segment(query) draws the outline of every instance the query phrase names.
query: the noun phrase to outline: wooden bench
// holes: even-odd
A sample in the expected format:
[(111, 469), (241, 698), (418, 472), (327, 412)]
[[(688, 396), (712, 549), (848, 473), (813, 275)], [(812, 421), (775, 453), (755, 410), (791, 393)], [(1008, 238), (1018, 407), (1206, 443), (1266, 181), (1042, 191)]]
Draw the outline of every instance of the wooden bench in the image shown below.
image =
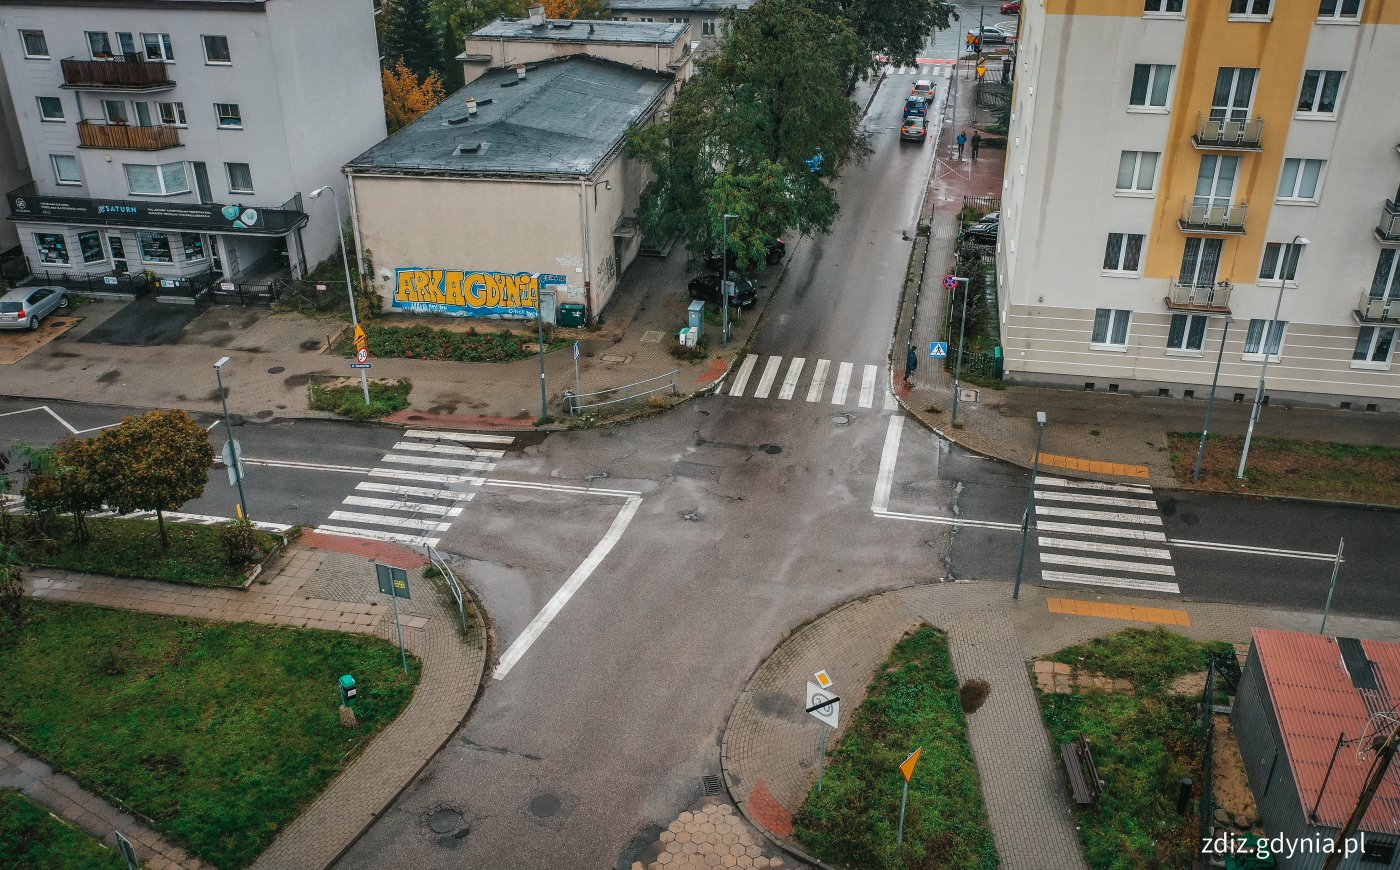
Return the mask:
[(1059, 748), (1070, 782), (1073, 799), (1077, 805), (1096, 805), (1102, 793), (1102, 782), (1099, 778), (1087, 739), (1082, 732), (1075, 742), (1060, 744)]

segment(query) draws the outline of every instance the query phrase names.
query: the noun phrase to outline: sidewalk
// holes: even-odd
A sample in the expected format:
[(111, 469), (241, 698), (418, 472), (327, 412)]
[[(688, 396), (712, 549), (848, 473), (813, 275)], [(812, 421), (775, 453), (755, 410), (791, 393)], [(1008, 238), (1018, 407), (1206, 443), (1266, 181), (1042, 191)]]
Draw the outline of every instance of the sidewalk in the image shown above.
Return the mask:
[[(322, 868), (334, 862), (420, 772), (464, 719), (477, 694), (486, 662), (485, 629), (479, 620), (473, 624), (469, 641), (459, 634), (459, 616), (431, 592), (399, 603), (406, 648), (422, 661), (421, 678), (407, 707), (277, 838), (253, 866), (260, 868)], [(414, 570), (427, 563), (418, 552), (402, 547), (306, 532), (270, 573), (268, 582), (241, 589), (192, 587), (39, 568), (28, 571), (28, 592), (34, 597), (203, 619), (262, 622), (375, 635), (396, 643), (392, 610), (375, 585), (372, 559), (377, 558)], [(0, 742), (0, 786), (11, 785), (114, 846), (113, 830), (122, 830), (136, 846), (145, 868), (198, 866), (181, 850), (43, 764)]]
[[(799, 858), (810, 861), (791, 838), (793, 814), (801, 807), (816, 777), (819, 727), (803, 710), (803, 687), (817, 669), (828, 669), (843, 701), (842, 725), (828, 736), (827, 753), (834, 751), (877, 668), (904, 633), (925, 622), (946, 631), (958, 679), (985, 678), (992, 688), (986, 704), (968, 718), (969, 738), (977, 765), (992, 833), (1005, 870), (1085, 869), (1060, 763), (1051, 749), (1029, 673), (1030, 659), (1139, 623), (1097, 616), (1073, 616), (1050, 611), (1049, 598), (1072, 598), (1074, 592), (1025, 585), (1020, 602), (1011, 600), (1011, 583), (985, 582), (917, 586), (860, 599), (836, 608), (788, 637), (758, 668), (736, 702), (722, 737), (721, 765), (729, 793), (744, 815)], [(1195, 638), (1247, 642), (1252, 625), (1316, 632), (1320, 614), (1255, 607), (1178, 601), (1175, 608), (1186, 613), (1190, 625), (1168, 626)], [(1328, 625), (1333, 634), (1400, 641), (1400, 622), (1332, 616)], [(1095, 593), (1092, 601), (1161, 608), (1161, 600)]]

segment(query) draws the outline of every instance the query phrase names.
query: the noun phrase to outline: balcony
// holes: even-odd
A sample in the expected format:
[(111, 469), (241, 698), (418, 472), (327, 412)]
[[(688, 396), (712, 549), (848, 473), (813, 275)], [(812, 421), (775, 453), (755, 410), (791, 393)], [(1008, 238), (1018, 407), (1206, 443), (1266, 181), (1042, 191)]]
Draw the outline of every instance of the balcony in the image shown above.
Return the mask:
[(61, 60), (65, 89), (72, 89), (151, 91), (169, 90), (175, 86), (175, 82), (168, 77), (168, 64), (148, 61), (142, 54), (134, 53), (107, 59), (85, 60), (70, 57)]
[(1195, 148), (1203, 150), (1248, 151), (1262, 151), (1262, 130), (1264, 122), (1262, 118), (1228, 119), (1213, 118), (1207, 115), (1201, 115), (1198, 119), (1197, 130), (1192, 140)]
[(1184, 202), (1183, 213), (1178, 223), (1181, 231), (1197, 234), (1215, 234), (1238, 235), (1245, 233), (1245, 224), (1248, 208), (1247, 204), (1226, 204), (1207, 198), (1188, 197)]
[(181, 146), (178, 128), (170, 126), (136, 126), (88, 121), (79, 121), (78, 126), (80, 147), (152, 151)]
[(1355, 314), (1358, 322), (1364, 324), (1393, 324), (1400, 323), (1400, 297), (1372, 296), (1369, 291), (1363, 290), (1361, 294)]
[(1200, 282), (1185, 278), (1178, 278), (1172, 285), (1165, 301), (1168, 309), (1175, 311), (1191, 311), (1230, 314), (1229, 301), (1234, 286), (1229, 282)]
[(1383, 244), (1400, 244), (1400, 204), (1395, 200), (1387, 200), (1384, 205), (1380, 220), (1374, 232), (1377, 240)]

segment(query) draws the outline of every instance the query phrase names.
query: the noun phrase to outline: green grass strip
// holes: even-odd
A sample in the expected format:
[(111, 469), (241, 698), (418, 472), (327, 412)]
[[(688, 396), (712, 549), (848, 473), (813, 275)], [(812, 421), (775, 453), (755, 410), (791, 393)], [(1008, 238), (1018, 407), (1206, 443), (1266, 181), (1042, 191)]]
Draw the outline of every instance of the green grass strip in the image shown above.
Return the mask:
[(103, 847), (95, 838), (71, 825), (54, 817), (47, 808), (14, 791), (0, 791), (0, 866), (33, 870), (125, 870), (127, 864), (116, 853)]
[[(167, 551), (161, 548), (158, 525), (154, 519), (89, 518), (85, 521), (92, 538), (82, 546), (71, 541), (71, 520), (61, 517), (50, 521), (48, 532), (54, 539), (49, 546), (21, 540), (17, 545), (22, 559), (29, 563), (112, 576), (143, 578), (205, 586), (235, 586), (244, 583), (248, 566), (230, 566), (220, 535), (220, 527), (165, 522), (172, 543)], [(259, 532), (264, 552), (270, 552), (274, 544), (272, 536)]]

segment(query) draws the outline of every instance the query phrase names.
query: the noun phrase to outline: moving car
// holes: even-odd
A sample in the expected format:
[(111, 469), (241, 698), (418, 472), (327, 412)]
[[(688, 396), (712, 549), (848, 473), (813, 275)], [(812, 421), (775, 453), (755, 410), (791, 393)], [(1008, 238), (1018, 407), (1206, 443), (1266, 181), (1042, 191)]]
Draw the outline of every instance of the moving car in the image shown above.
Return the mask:
[(70, 302), (67, 290), (60, 286), (39, 286), (17, 288), (0, 297), (0, 329), (38, 329), (42, 318), (57, 310), (68, 308)]
[[(720, 281), (718, 272), (700, 275), (690, 281), (688, 287), (690, 298), (701, 300), (717, 306), (721, 305)], [(757, 289), (751, 280), (736, 272), (730, 271), (730, 280), (735, 283), (728, 302), (732, 307), (745, 308), (754, 306), (757, 301)]]
[(1009, 0), (1000, 5), (1000, 13), (1008, 15), (1015, 14), (1019, 14), (1021, 6), (1021, 0)]
[(925, 141), (927, 136), (927, 122), (925, 118), (915, 115), (904, 118), (900, 134), (900, 140)]
[(962, 230), (959, 235), (959, 241), (968, 240), (978, 244), (995, 244), (998, 238), (999, 230), (999, 212), (993, 212), (983, 217), (973, 224)]
[(928, 111), (928, 100), (917, 96), (910, 96), (906, 102), (904, 113), (906, 117), (910, 116), (927, 117)]
[(980, 28), (973, 28), (969, 31), (969, 35), (978, 37), (983, 45), (998, 44), (1006, 44), (1012, 35), (998, 26), (987, 26)]
[[(774, 265), (781, 261), (785, 254), (785, 242), (780, 238), (768, 239), (765, 257), (767, 264)], [(706, 254), (703, 262), (706, 269), (711, 271), (718, 272), (725, 266), (718, 248), (714, 248)], [(735, 268), (737, 262), (737, 258), (731, 249), (729, 256), (728, 265)]]
[(931, 81), (932, 80), (922, 79), (916, 81), (911, 92), (911, 96), (918, 96), (931, 101), (935, 92), (935, 87)]

